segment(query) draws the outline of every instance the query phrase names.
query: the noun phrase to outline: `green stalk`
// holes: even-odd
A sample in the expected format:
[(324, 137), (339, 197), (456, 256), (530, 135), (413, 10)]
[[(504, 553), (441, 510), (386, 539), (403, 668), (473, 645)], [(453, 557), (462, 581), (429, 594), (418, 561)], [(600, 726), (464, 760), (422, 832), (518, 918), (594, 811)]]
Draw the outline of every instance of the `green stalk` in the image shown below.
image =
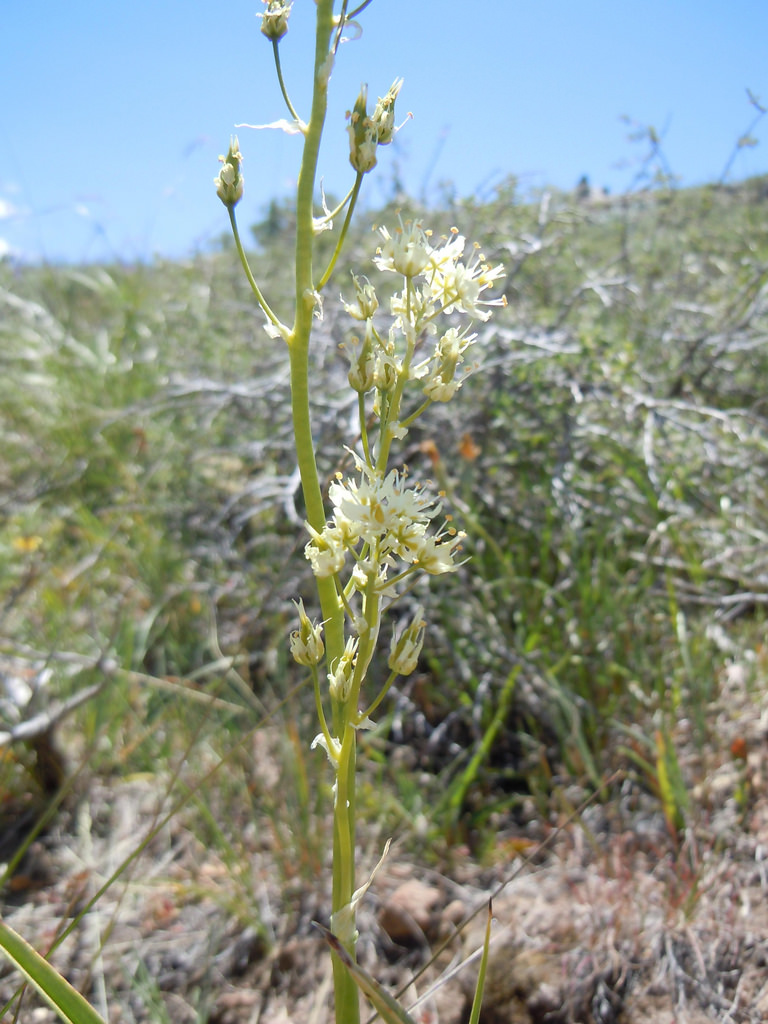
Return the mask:
[(281, 333), (286, 330), (265, 299), (252, 273), (239, 233), (234, 204), (227, 207), (229, 216), (231, 227), (238, 255), (246, 277), (253, 291), (258, 303), (270, 321)]
[(363, 174), (358, 172), (354, 186), (349, 195), (349, 201), (344, 222), (341, 229), (334, 252), (326, 270), (318, 286), (321, 290), (329, 279), (334, 269), (339, 256), (343, 247), (363, 180)]
[[(308, 372), (310, 339), (314, 306), (313, 252), (314, 244), (313, 217), (313, 200), (320, 143), (327, 109), (327, 75), (323, 75), (323, 68), (328, 57), (331, 33), (333, 28), (333, 0), (318, 0), (313, 98), (311, 116), (306, 131), (297, 191), (297, 225), (295, 263), (296, 305), (294, 326), (288, 337), (290, 358), (292, 410), (295, 445), (308, 523), (320, 533), (325, 525), (325, 514), (312, 437)], [(333, 666), (344, 651), (344, 623), (343, 612), (333, 579), (318, 579), (317, 584), (325, 632), (329, 666)], [(341, 725), (339, 709), (334, 708), (333, 726), (337, 733)]]
[[(328, 61), (333, 22), (333, 0), (317, 0), (314, 82), (311, 115), (306, 131), (297, 191), (297, 223), (295, 263), (296, 305), (294, 326), (288, 338), (290, 362), (293, 423), (296, 451), (308, 521), (318, 532), (325, 525), (325, 512), (315, 456), (309, 401), (309, 349), (316, 288), (313, 273), (314, 233), (313, 229), (314, 193), (320, 143), (327, 109)], [(354, 798), (355, 736), (348, 736), (348, 709), (333, 701), (333, 730), (342, 740), (343, 756), (338, 766), (337, 797), (335, 801), (332, 911), (336, 913), (351, 901), (354, 890), (355, 862), (355, 802)], [(327, 662), (331, 670), (344, 650), (344, 613), (333, 578), (316, 580), (325, 630)], [(359, 1024), (359, 1000), (355, 981), (335, 954), (333, 960), (336, 1022), (340, 1024)], [(347, 950), (353, 956), (354, 947)]]
[(277, 76), (281, 91), (289, 112), (296, 122), (301, 121), (292, 104), (287, 91), (283, 77), (279, 51), (279, 40), (272, 40), (273, 51)]

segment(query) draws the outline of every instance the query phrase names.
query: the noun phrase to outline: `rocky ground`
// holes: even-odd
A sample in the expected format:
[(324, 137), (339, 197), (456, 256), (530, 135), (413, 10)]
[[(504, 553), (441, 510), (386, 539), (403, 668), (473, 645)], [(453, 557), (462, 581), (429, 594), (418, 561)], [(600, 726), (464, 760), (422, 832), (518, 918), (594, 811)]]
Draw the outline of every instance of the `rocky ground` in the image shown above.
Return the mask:
[[(768, 692), (765, 651), (753, 658), (724, 666), (719, 701), (710, 710), (717, 742), (705, 751), (695, 749), (683, 720), (675, 738), (691, 801), (686, 827), (674, 838), (655, 798), (625, 776), (613, 785), (614, 798), (574, 811), (560, 809), (545, 823), (531, 810), (529, 827), (500, 834), (492, 865), (479, 868), (465, 850), (454, 851), (450, 869), (420, 868), (395, 844), (370, 891), (360, 916), (360, 962), (394, 990), (402, 988), (419, 1024), (462, 1024), (467, 1018), (488, 899), (493, 896), (494, 933), (482, 1021), (486, 1024), (580, 1022), (601, 1024), (702, 1024), (709, 1021), (757, 1024), (768, 1020)], [(182, 812), (161, 825), (118, 883), (106, 889), (51, 958), (113, 1024), (260, 1024), (325, 1024), (330, 1021), (331, 978), (328, 951), (312, 920), (328, 920), (324, 883), (291, 894), (291, 913), (281, 913), (281, 888), (268, 847), (254, 832), (248, 878), (260, 910), (260, 928), (242, 927), (231, 907), (232, 865), (193, 837)], [(157, 778), (149, 776), (97, 782), (34, 844), (4, 894), (3, 919), (40, 948), (50, 947), (62, 927), (101, 889), (143, 836), (163, 821)], [(2, 1020), (46, 1024), (56, 1017), (27, 992), (17, 1016), (10, 1008)], [(13, 995), (18, 979), (5, 964), (0, 965), (0, 1003)], [(582, 795), (574, 788), (562, 802), (575, 810)], [(375, 863), (380, 837), (372, 837), (366, 858)]]

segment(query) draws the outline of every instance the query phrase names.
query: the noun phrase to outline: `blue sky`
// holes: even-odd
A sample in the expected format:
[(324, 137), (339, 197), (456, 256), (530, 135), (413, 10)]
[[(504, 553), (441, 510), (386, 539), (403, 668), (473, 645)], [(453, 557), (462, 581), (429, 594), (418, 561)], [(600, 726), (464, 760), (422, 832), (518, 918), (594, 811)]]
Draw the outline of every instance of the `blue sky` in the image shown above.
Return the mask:
[[(615, 192), (631, 186), (647, 147), (627, 140), (631, 130), (621, 116), (657, 128), (671, 169), (685, 185), (718, 178), (755, 112), (747, 100), (747, 87), (768, 106), (768, 0), (484, 0), (375, 0), (361, 17), (362, 37), (343, 46), (331, 84), (329, 119), (321, 166), (328, 192), (342, 195), (351, 182), (344, 117), (364, 81), (375, 101), (399, 75), (405, 78), (397, 115), (414, 114), (367, 180), (365, 198), (371, 206), (389, 197), (397, 175), (414, 195), (434, 199), (449, 180), (458, 194), (491, 197), (494, 186), (513, 173), (525, 187), (573, 187), (582, 174)], [(0, 250), (28, 260), (146, 259), (158, 254), (176, 258), (211, 245), (228, 224), (212, 183), (235, 122), (265, 123), (285, 115), (274, 74), (270, 46), (259, 33), (260, 0), (203, 3), (196, 0), (2, 0), (0, 53)], [(270, 197), (290, 195), (298, 166), (299, 140), (280, 133), (240, 129), (247, 192), (239, 211), (243, 225), (259, 219)], [(296, 0), (282, 51), (288, 87), (301, 113), (308, 107), (314, 0)], [(768, 171), (768, 116), (756, 127), (757, 147), (741, 150), (731, 169), (735, 179)]]

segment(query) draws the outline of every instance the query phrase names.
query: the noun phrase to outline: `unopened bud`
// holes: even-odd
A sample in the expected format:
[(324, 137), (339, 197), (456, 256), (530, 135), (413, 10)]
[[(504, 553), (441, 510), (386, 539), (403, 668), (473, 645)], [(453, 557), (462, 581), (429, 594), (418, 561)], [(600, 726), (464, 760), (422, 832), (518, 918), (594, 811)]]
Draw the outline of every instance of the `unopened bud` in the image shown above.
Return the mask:
[(433, 370), (424, 385), (424, 393), (432, 400), (438, 402), (446, 402), (450, 400), (461, 385), (461, 381), (456, 379), (456, 372), (464, 351), (475, 341), (476, 335), (459, 334), (456, 328), (449, 328), (447, 332), (441, 337), (435, 349)]
[(309, 666), (317, 665), (323, 657), (324, 651), (324, 646), (321, 635), (323, 626), (313, 624), (309, 619), (304, 609), (303, 601), (294, 602), (299, 614), (299, 628), (290, 634), (290, 647), (292, 655), (298, 664)]
[(332, 698), (341, 703), (345, 702), (349, 695), (351, 688), (358, 643), (358, 638), (349, 638), (346, 643), (344, 652), (339, 659), (332, 673), (328, 675), (330, 693)]
[(347, 113), (349, 124), (347, 130), (350, 142), (350, 163), (357, 172), (363, 174), (371, 170), (377, 164), (376, 155), (377, 137), (367, 113), (367, 86), (363, 84), (352, 111)]
[(279, 40), (288, 32), (288, 20), (293, 3), (287, 3), (282, 0), (263, 0), (267, 5), (267, 11), (258, 16), (262, 19), (261, 31), (267, 38), (274, 42)]
[(391, 671), (404, 676), (409, 675), (416, 667), (423, 644), (426, 623), (423, 618), (423, 606), (418, 606), (411, 621), (398, 637), (394, 632), (391, 642), (388, 666)]
[(371, 390), (375, 383), (375, 374), (376, 360), (371, 341), (371, 333), (366, 325), (365, 337), (362, 345), (358, 336), (353, 336), (347, 346), (347, 353), (350, 363), (348, 378), (351, 387), (360, 394), (364, 394)]
[(377, 389), (384, 393), (389, 393), (395, 388), (398, 382), (400, 374), (402, 368), (396, 356), (380, 351), (376, 358), (374, 369), (374, 383)]
[(237, 135), (231, 138), (229, 150), (226, 156), (219, 156), (219, 160), (223, 165), (218, 175), (214, 181), (217, 189), (217, 194), (226, 207), (234, 207), (242, 198), (244, 187), (244, 178), (240, 171), (242, 160)]
[(436, 348), (436, 356), (440, 366), (440, 373), (444, 381), (453, 380), (462, 351), (462, 340), (456, 328), (449, 328), (447, 332), (441, 337)]
[(366, 278), (360, 279), (353, 272), (352, 277), (356, 295), (356, 303), (347, 303), (342, 300), (345, 311), (356, 320), (367, 320), (373, 317), (379, 305), (374, 287)]
[(393, 84), (385, 96), (379, 98), (371, 120), (378, 144), (383, 145), (389, 144), (394, 137), (395, 131), (394, 119), (395, 115), (395, 102), (403, 83), (403, 79), (399, 78)]

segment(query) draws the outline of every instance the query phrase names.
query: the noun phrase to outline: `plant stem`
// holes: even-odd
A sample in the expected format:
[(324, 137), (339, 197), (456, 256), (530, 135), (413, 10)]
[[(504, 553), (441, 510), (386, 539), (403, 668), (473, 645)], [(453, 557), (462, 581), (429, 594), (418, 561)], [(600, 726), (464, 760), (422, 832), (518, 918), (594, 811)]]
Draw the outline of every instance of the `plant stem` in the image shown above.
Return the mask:
[(353, 213), (359, 194), (363, 178), (362, 174), (358, 173), (352, 190), (349, 197), (349, 201), (344, 222), (332, 257), (324, 274), (317, 288), (322, 288), (328, 281), (332, 273), (344, 244)]
[[(295, 263), (295, 322), (288, 338), (290, 356), (292, 411), (296, 450), (308, 522), (319, 532), (325, 525), (325, 513), (312, 436), (309, 397), (309, 347), (316, 294), (313, 272), (314, 231), (313, 227), (314, 195), (319, 149), (327, 108), (327, 92), (331, 57), (329, 52), (333, 23), (333, 0), (317, 0), (314, 82), (311, 115), (306, 131), (297, 191), (297, 223)], [(350, 902), (354, 891), (355, 863), (355, 809), (354, 788), (356, 736), (348, 723), (350, 711), (334, 700), (332, 722), (333, 732), (342, 739), (342, 753), (338, 767), (336, 799), (334, 809), (334, 831), (332, 912), (336, 913)], [(328, 667), (331, 671), (344, 650), (344, 610), (332, 578), (319, 578), (316, 582), (324, 623)], [(359, 1024), (359, 1000), (355, 981), (335, 954), (333, 960), (336, 1022), (340, 1024)], [(354, 941), (347, 950), (354, 957)]]
[(296, 122), (300, 121), (287, 92), (282, 73), (281, 63), (279, 53), (279, 40), (273, 40), (273, 51), (277, 76), (280, 88), (284, 99), (290, 113)]
[(230, 205), (228, 209), (233, 236), (239, 258), (247, 279), (255, 295), (257, 302), (273, 325), (282, 333), (286, 330), (272, 310), (263, 295), (253, 275), (240, 238), (234, 206)]
[[(290, 360), (293, 425), (296, 451), (308, 521), (314, 529), (321, 532), (325, 523), (325, 513), (315, 457), (309, 400), (309, 347), (315, 300), (315, 287), (313, 277), (313, 199), (319, 149), (327, 106), (327, 82), (326, 64), (333, 25), (333, 0), (318, 0), (313, 100), (311, 116), (306, 133), (297, 191), (297, 225), (295, 263), (296, 305), (294, 326), (288, 337)], [(329, 668), (337, 661), (344, 649), (343, 610), (338, 598), (334, 581), (330, 579), (318, 579), (317, 584), (325, 630)], [(333, 726), (337, 733), (341, 724), (338, 709), (334, 708)]]

